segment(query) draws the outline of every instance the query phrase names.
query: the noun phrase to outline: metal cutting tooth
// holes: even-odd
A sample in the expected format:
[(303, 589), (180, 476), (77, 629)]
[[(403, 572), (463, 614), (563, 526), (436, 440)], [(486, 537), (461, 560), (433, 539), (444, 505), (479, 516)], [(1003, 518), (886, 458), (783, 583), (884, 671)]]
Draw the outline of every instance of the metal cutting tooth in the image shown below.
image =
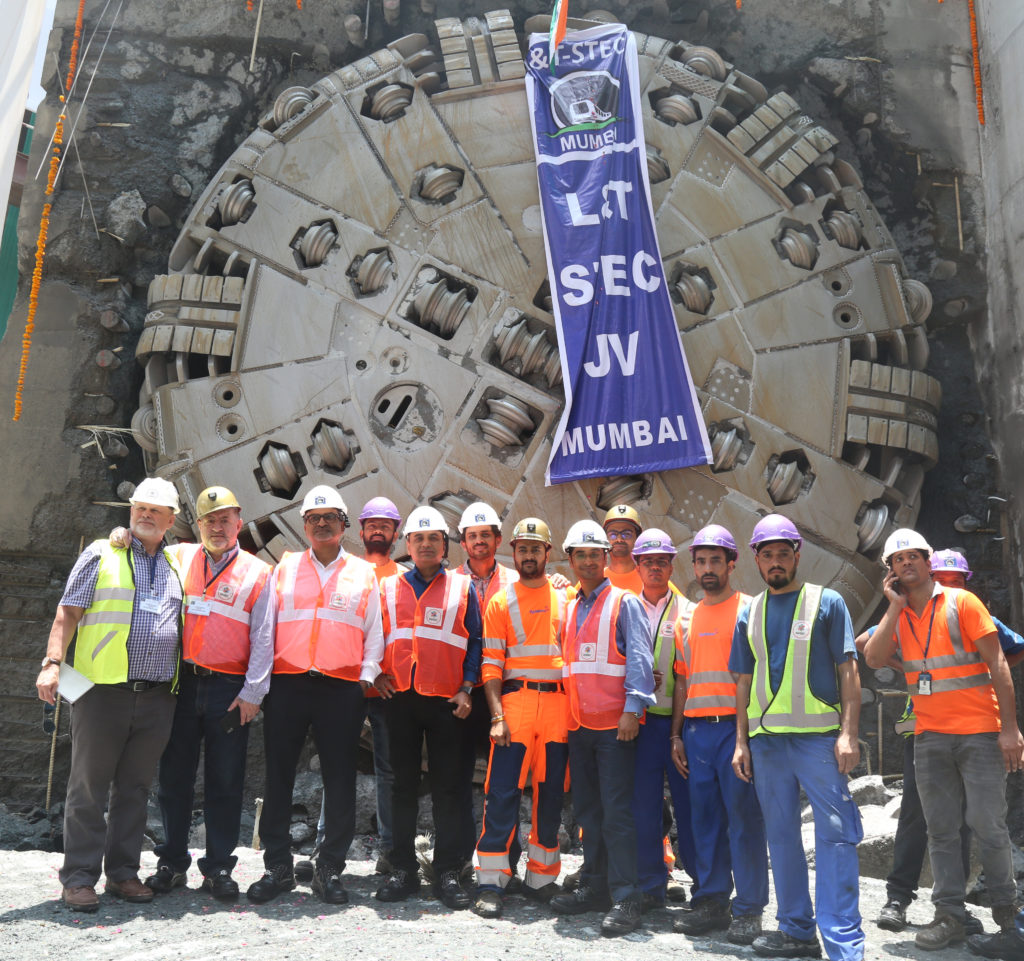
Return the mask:
[(218, 203), (222, 221), (225, 226), (229, 226), (239, 223), (254, 204), (255, 198), (255, 190), (251, 181), (247, 179), (241, 179), (228, 187), (222, 194)]
[(312, 102), (314, 98), (313, 92), (307, 88), (300, 86), (294, 86), (286, 89), (276, 98), (273, 109), (273, 117), (275, 126), (279, 126), (303, 112)]
[(351, 460), (352, 454), (350, 446), (341, 427), (335, 424), (325, 422), (321, 424), (312, 437), (313, 442), (320, 455), (322, 461), (327, 467), (337, 470), (343, 470)]

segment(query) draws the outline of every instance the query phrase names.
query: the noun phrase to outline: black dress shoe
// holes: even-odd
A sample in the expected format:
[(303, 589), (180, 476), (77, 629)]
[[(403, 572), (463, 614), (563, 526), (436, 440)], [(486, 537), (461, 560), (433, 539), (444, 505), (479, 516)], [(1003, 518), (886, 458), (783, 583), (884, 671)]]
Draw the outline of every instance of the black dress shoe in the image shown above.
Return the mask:
[(472, 899), (462, 886), (459, 870), (451, 870), (442, 873), (440, 879), (434, 884), (434, 892), (445, 905), (453, 910), (461, 910), (469, 907)]
[(159, 864), (155, 873), (146, 878), (144, 883), (155, 893), (162, 894), (168, 893), (176, 887), (185, 887), (187, 880), (187, 872), (179, 872), (167, 864)]
[(410, 895), (416, 893), (420, 887), (420, 881), (417, 873), (412, 873), (401, 870), (394, 870), (386, 879), (374, 896), (379, 900), (385, 902), (397, 902), (406, 900)]
[(323, 902), (331, 904), (346, 904), (350, 900), (340, 876), (341, 872), (331, 863), (317, 862), (311, 884), (312, 892)]
[(551, 907), (558, 914), (573, 915), (596, 911), (608, 911), (611, 906), (610, 895), (598, 893), (586, 883), (581, 883), (571, 892), (564, 892), (551, 898)]
[(608, 937), (620, 936), (632, 932), (640, 926), (642, 914), (641, 906), (642, 899), (640, 894), (635, 893), (620, 901), (616, 902), (602, 920), (601, 929), (602, 935)]
[(239, 887), (232, 877), (228, 869), (221, 869), (213, 874), (205, 876), (202, 885), (202, 889), (210, 892), (215, 899), (225, 901), (235, 901), (239, 894)]
[(1012, 930), (1005, 930), (993, 935), (973, 935), (967, 938), (968, 949), (974, 954), (983, 957), (1008, 961), (1024, 961), (1024, 938)]
[(280, 894), (295, 889), (295, 879), (291, 863), (269, 866), (261, 879), (253, 883), (247, 890), (247, 899), (254, 903), (265, 903), (271, 901)]

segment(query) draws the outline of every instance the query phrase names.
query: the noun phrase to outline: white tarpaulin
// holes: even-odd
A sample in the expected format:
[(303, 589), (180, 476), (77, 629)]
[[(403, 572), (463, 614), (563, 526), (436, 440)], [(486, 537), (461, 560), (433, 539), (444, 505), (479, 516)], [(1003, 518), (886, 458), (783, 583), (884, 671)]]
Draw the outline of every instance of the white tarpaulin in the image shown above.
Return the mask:
[(4, 210), (12, 181), (16, 154), (46, 4), (46, 0), (0, 0), (0, 23), (5, 25), (0, 36), (0, 196)]

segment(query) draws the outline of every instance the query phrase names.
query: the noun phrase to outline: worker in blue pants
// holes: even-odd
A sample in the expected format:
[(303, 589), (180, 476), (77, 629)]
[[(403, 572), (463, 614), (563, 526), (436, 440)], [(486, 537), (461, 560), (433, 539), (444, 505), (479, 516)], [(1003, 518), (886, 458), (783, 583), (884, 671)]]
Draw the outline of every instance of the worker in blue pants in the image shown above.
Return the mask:
[(693, 606), (670, 582), (676, 549), (665, 532), (651, 527), (637, 537), (632, 553), (643, 587), (640, 598), (650, 623), (653, 646), (656, 703), (648, 708), (637, 738), (632, 808), (636, 825), (638, 881), (643, 897), (643, 910), (665, 906), (669, 874), (664, 853), (662, 811), (666, 775), (677, 827), (679, 857), (690, 878), (696, 878), (696, 854), (691, 825), (689, 787), (672, 762), (670, 736), (675, 670), (675, 627), (680, 618), (687, 619)]

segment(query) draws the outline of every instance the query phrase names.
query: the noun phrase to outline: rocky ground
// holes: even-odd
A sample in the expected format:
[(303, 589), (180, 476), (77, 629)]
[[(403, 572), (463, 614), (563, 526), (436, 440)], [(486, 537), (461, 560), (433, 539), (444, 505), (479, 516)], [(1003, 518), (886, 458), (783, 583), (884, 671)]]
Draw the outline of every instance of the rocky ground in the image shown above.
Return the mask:
[[(752, 950), (705, 938), (690, 939), (672, 932), (673, 908), (647, 914), (642, 929), (622, 939), (603, 939), (599, 933), (599, 915), (562, 919), (520, 897), (509, 897), (504, 918), (487, 922), (468, 911), (452, 912), (427, 894), (398, 905), (383, 904), (372, 897), (379, 880), (373, 873), (374, 861), (367, 855), (351, 861), (346, 872), (351, 904), (337, 908), (319, 903), (305, 885), (267, 905), (255, 906), (242, 899), (235, 905), (220, 904), (198, 889), (201, 878), (193, 868), (188, 886), (147, 905), (127, 905), (103, 894), (99, 911), (92, 915), (74, 914), (59, 905), (58, 853), (0, 851), (0, 955), (7, 961), (36, 961), (40, 958), (72, 957), (77, 961), (107, 961), (112, 958), (153, 959), (222, 959), (228, 961), (347, 958), (374, 959), (500, 959), (637, 959), (691, 952), (709, 960), (754, 957)], [(879, 930), (872, 921), (885, 900), (884, 881), (864, 877), (861, 887), (861, 907), (867, 939), (866, 959), (916, 956), (912, 928), (898, 934)], [(243, 848), (235, 875), (243, 888), (262, 874), (260, 854)], [(932, 915), (926, 896), (909, 908), (910, 921), (925, 924)], [(963, 946), (943, 950), (940, 961), (964, 961), (973, 956)], [(576, 870), (582, 858), (573, 853), (563, 858), (563, 870)], [(988, 909), (977, 908), (987, 930), (994, 930)], [(143, 855), (143, 872), (154, 868), (156, 858), (148, 852)], [(768, 923), (775, 912), (772, 904), (766, 912)], [(356, 843), (365, 855), (370, 845)]]
[[(520, 897), (507, 898), (505, 918), (488, 922), (467, 911), (450, 912), (423, 887), (422, 895), (402, 904), (383, 904), (372, 896), (381, 879), (374, 875), (375, 840), (370, 834), (356, 837), (345, 875), (351, 904), (339, 907), (320, 904), (305, 885), (267, 905), (250, 905), (244, 897), (229, 906), (214, 900), (200, 889), (201, 877), (194, 867), (187, 886), (146, 905), (128, 905), (102, 894), (99, 912), (89, 915), (69, 912), (60, 904), (59, 853), (25, 848), (46, 845), (51, 824), (39, 810), (16, 814), (0, 806), (0, 846), (22, 850), (0, 850), (0, 960), (11, 961), (70, 956), (79, 961), (129, 957), (138, 961), (217, 958), (225, 961), (334, 959), (340, 954), (362, 959), (535, 959), (632, 959), (689, 950), (707, 959), (754, 958), (753, 950), (706, 938), (689, 939), (672, 931), (674, 907), (649, 913), (640, 932), (612, 941), (600, 937), (598, 914), (564, 919)], [(861, 907), (868, 944), (866, 958), (918, 956), (912, 940), (917, 927), (932, 917), (927, 888), (909, 910), (910, 929), (898, 934), (879, 930), (873, 922), (885, 900), (884, 874), (890, 869), (900, 784), (885, 784), (876, 775), (851, 781), (851, 792), (860, 805), (866, 836), (859, 849), (861, 861)], [(314, 820), (301, 810), (319, 807), (319, 795), (311, 791), (306, 803), (297, 805), (292, 834), (298, 851), (307, 853)], [(263, 873), (260, 853), (241, 847), (235, 876), (243, 890)], [(365, 826), (373, 817), (371, 779), (360, 777), (358, 825)], [(160, 829), (153, 804), (141, 876), (155, 869), (152, 835)], [(563, 873), (577, 870), (582, 860), (578, 848), (563, 854)], [(941, 961), (964, 961), (972, 955), (962, 946), (942, 951)], [(806, 809), (804, 841), (813, 865), (813, 825)], [(995, 931), (988, 908), (971, 906), (988, 931)], [(195, 825), (192, 846), (202, 849), (202, 825)], [(247, 811), (242, 837), (250, 836), (252, 821)], [(426, 803), (421, 806), (421, 827), (429, 827)], [(774, 903), (765, 911), (766, 927), (772, 927)], [(1018, 878), (1024, 877), (1024, 860), (1017, 851)]]

